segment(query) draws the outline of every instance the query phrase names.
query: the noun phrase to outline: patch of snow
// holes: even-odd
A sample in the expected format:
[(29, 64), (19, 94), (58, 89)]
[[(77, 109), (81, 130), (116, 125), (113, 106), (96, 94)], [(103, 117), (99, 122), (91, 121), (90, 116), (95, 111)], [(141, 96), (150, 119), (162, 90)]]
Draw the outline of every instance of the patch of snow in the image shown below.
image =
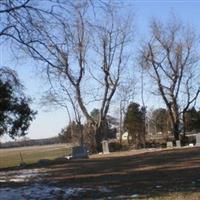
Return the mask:
[(98, 191), (105, 193), (110, 193), (112, 191), (104, 186), (100, 186), (99, 188), (98, 186)]
[(157, 187), (158, 189), (163, 187), (160, 185), (156, 185), (156, 189)]
[(65, 159), (69, 160), (73, 157), (71, 156), (66, 156), (63, 158), (67, 158)]
[(14, 188), (4, 187), (6, 188), (0, 188), (0, 195), (1, 199), (6, 200), (20, 199), (21, 200), (28, 200), (35, 199), (42, 200), (46, 199), (50, 200), (59, 199), (68, 199), (72, 197), (79, 196), (80, 196), (81, 199), (81, 194), (86, 192), (89, 191), (97, 191), (97, 190), (103, 193), (112, 191), (103, 186), (98, 188), (99, 189), (93, 188), (77, 188), (67, 187), (69, 188), (64, 187), (52, 186), (36, 183), (31, 185)]
[(131, 198), (136, 198), (140, 196), (139, 194), (135, 194), (131, 195)]
[(0, 191), (0, 195), (1, 199), (8, 200), (18, 199), (22, 200), (37, 199), (58, 199), (56, 198), (62, 199), (69, 198), (73, 196), (77, 196), (80, 192), (84, 190), (83, 188), (60, 188), (52, 186), (43, 185), (37, 184), (29, 186), (25, 186), (18, 188), (1, 188)]
[(37, 178), (38, 182), (40, 179), (39, 175), (45, 175), (48, 173), (41, 173), (45, 170), (41, 169), (25, 169), (23, 170), (17, 170), (4, 172), (0, 172), (0, 178), (1, 176), (0, 182), (24, 182), (28, 181), (33, 178)]

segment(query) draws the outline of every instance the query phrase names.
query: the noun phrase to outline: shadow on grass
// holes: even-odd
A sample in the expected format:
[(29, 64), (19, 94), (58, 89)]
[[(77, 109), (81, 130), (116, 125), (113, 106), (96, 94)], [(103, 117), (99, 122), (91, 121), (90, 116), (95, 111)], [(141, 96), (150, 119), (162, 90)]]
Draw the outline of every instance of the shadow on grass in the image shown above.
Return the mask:
[(87, 198), (96, 198), (109, 196), (116, 197), (120, 195), (130, 195), (137, 194), (141, 195), (141, 199), (149, 196), (156, 197), (164, 196), (170, 193), (182, 192), (187, 193), (200, 192), (200, 148), (189, 148), (187, 149), (178, 149), (166, 151), (154, 152), (148, 152), (131, 156), (113, 157), (84, 160), (70, 160), (72, 161), (56, 160), (52, 161), (46, 165), (40, 166), (36, 164), (28, 166), (28, 168), (42, 167), (47, 169), (48, 173), (43, 178), (41, 183), (46, 184), (52, 184), (59, 186), (89, 188), (93, 188), (101, 186), (104, 186), (112, 191), (111, 193), (87, 193), (80, 199)]
[[(143, 153), (138, 155), (114, 158), (109, 158), (77, 161), (73, 161), (67, 164), (51, 166), (51, 172), (45, 179), (49, 181), (52, 180), (56, 181), (58, 185), (65, 185), (79, 187), (90, 187), (105, 186), (113, 191), (112, 193), (112, 197), (125, 194), (128, 195), (137, 194), (155, 196), (163, 196), (169, 193), (180, 192), (184, 192), (188, 193), (193, 192), (200, 192), (200, 148), (194, 148), (190, 149), (185, 149), (156, 152)], [(106, 196), (111, 194), (103, 194)]]

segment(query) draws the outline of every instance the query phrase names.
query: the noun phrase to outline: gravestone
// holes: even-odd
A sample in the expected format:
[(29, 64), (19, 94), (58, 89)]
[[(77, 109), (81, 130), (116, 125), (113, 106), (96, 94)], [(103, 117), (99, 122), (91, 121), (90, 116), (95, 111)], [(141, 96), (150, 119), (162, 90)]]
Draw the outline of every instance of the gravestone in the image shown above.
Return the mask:
[(200, 134), (199, 132), (196, 136), (196, 146), (200, 146)]
[(107, 140), (103, 140), (102, 142), (102, 146), (103, 154), (109, 154), (110, 153), (109, 150), (108, 141)]
[(81, 146), (77, 146), (72, 148), (72, 153), (71, 157), (74, 158), (88, 158), (88, 153), (86, 148)]
[(167, 148), (172, 148), (173, 146), (173, 142), (169, 141), (167, 143)]
[(176, 147), (181, 147), (181, 145), (180, 140), (176, 140)]

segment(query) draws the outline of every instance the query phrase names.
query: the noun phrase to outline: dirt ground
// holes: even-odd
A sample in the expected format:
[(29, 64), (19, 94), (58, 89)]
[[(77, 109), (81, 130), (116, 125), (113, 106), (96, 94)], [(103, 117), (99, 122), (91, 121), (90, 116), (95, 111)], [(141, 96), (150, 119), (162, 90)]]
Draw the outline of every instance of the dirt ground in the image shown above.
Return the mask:
[[(68, 160), (60, 162), (60, 164), (56, 163), (47, 166), (37, 167), (37, 174), (34, 176), (29, 176), (29, 179), (18, 181), (9, 180), (9, 173), (12, 174), (12, 171), (0, 171), (0, 177), (6, 176), (8, 180), (0, 181), (1, 186), (0, 195), (6, 196), (5, 190), (15, 189), (40, 184), (40, 190), (42, 186), (56, 187), (57, 192), (55, 196), (55, 189), (49, 197), (41, 196), (34, 199), (119, 199), (163, 199), (167, 196), (172, 196), (180, 193), (184, 197), (178, 198), (178, 196), (170, 199), (192, 199), (196, 200), (200, 199), (200, 148), (195, 147), (191, 148), (187, 148), (166, 150), (151, 150), (153, 149), (114, 153), (107, 155), (93, 155), (87, 160)], [(69, 193), (64, 195), (64, 188), (72, 188)], [(14, 170), (15, 175), (20, 174), (20, 170)], [(31, 166), (28, 170), (36, 170), (36, 167)], [(73, 192), (76, 187), (77, 193)]]

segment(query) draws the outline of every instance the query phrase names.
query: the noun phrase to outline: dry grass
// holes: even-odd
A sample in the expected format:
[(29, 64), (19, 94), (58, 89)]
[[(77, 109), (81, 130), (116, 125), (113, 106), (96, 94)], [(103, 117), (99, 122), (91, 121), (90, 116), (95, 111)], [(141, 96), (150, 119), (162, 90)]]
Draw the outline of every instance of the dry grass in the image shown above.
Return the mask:
[(154, 197), (148, 198), (146, 199), (149, 200), (200, 200), (200, 192), (192, 192), (188, 193), (180, 192), (179, 193), (167, 194), (169, 195), (157, 197), (153, 198)]
[(5, 168), (17, 166), (21, 163), (20, 153), (21, 153), (23, 160), (24, 163), (30, 164), (35, 163), (42, 159), (50, 159), (50, 160), (67, 155), (67, 153), (69, 148), (70, 147), (65, 144), (58, 144), (54, 145), (50, 145), (38, 146), (28, 147), (12, 148), (4, 149), (0, 149), (0, 168)]

